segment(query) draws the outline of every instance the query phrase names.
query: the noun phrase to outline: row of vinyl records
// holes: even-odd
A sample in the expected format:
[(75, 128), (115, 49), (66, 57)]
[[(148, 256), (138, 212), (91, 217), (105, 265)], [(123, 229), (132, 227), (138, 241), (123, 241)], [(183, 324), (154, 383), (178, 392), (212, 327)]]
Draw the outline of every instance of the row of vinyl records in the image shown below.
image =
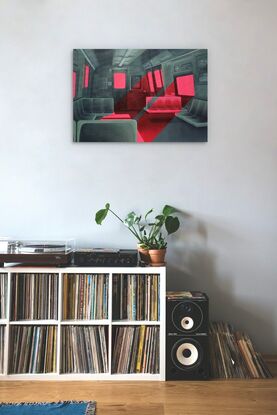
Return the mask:
[(211, 373), (213, 378), (271, 378), (272, 376), (260, 353), (256, 351), (248, 335), (235, 330), (230, 324), (223, 322), (215, 322), (210, 324), (210, 351)]
[[(11, 279), (11, 320), (22, 320), (57, 319), (58, 301), (58, 274), (14, 273)], [(113, 274), (113, 320), (159, 320), (159, 274)], [(108, 319), (108, 290), (109, 280), (107, 274), (63, 274), (63, 320), (80, 320)], [(0, 309), (1, 315), (5, 315), (6, 288), (5, 278), (1, 277), (0, 282), (1, 296)]]
[(27, 274), (21, 273), (12, 274), (11, 283), (11, 317), (13, 320), (52, 319), (57, 319), (58, 299), (58, 274), (46, 274), (42, 273), (38, 274), (30, 273)]
[(107, 334), (107, 329), (103, 326), (66, 326), (62, 328), (62, 373), (104, 373), (108, 372)]
[(9, 356), (9, 373), (49, 373), (56, 371), (57, 332), (57, 326), (13, 326), (10, 335), (10, 340), (11, 350)]
[(113, 319), (118, 320), (159, 320), (159, 274), (115, 274), (113, 277)]
[(159, 373), (159, 336), (160, 334), (159, 327), (155, 326), (145, 326), (118, 326), (115, 331), (115, 335), (112, 365), (112, 372), (115, 373), (153, 373), (151, 374)]
[(7, 274), (4, 273), (0, 273), (0, 319), (5, 319), (6, 317), (6, 302), (7, 284)]
[(109, 282), (107, 274), (64, 274), (63, 279), (63, 319), (67, 320), (88, 319), (108, 319), (108, 286)]
[[(55, 373), (57, 369), (57, 326), (11, 326), (8, 369), (10, 374), (39, 373)], [(61, 373), (108, 373), (108, 328), (104, 326), (74, 326), (68, 325), (61, 328)], [(112, 373), (159, 373), (159, 326), (123, 326), (114, 328), (112, 358)], [(1, 347), (0, 358), (0, 373), (3, 373), (4, 357), (4, 334), (5, 326), (0, 326), (0, 343)]]
[(4, 353), (5, 335), (5, 326), (0, 326), (0, 373), (3, 373), (4, 371)]

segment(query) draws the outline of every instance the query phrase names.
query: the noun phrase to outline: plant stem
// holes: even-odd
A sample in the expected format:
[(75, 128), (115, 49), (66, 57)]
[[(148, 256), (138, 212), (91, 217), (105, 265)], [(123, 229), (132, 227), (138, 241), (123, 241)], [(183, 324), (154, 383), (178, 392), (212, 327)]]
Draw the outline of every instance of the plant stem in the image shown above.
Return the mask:
[(127, 226), (130, 231), (134, 234), (139, 241), (141, 241), (141, 237), (140, 236), (135, 229), (134, 226), (129, 226), (131, 227)]
[(124, 224), (124, 221), (113, 211), (109, 208), (109, 211), (117, 218)]
[[(130, 231), (136, 238), (137, 240), (138, 238), (139, 242), (142, 242), (141, 239), (135, 230), (132, 229), (128, 226), (127, 226)], [(122, 223), (126, 226), (123, 220), (113, 211), (109, 208), (109, 211)]]
[(149, 237), (150, 238), (155, 238), (159, 232), (159, 231), (161, 228), (163, 224), (161, 224), (158, 228), (158, 226), (160, 222), (156, 221), (150, 232)]

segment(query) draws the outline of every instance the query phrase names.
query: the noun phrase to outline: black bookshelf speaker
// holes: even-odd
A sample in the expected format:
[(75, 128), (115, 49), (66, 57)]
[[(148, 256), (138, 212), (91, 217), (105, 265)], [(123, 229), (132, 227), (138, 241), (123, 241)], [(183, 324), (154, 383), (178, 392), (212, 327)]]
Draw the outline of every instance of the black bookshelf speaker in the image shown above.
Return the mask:
[(167, 319), (166, 330), (167, 337), (166, 342), (166, 380), (205, 380), (209, 378), (209, 340), (208, 336), (209, 318), (209, 304), (207, 295), (203, 293), (190, 291), (188, 292), (168, 292), (166, 304)]

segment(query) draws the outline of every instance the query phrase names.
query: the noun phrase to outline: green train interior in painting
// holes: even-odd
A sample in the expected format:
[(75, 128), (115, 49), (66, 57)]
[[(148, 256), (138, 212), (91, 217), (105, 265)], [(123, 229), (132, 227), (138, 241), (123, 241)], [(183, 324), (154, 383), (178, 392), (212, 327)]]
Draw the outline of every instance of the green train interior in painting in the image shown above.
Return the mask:
[(206, 49), (74, 49), (73, 54), (73, 141), (78, 142), (206, 142), (208, 121), (207, 88), (208, 78), (207, 71), (208, 61)]

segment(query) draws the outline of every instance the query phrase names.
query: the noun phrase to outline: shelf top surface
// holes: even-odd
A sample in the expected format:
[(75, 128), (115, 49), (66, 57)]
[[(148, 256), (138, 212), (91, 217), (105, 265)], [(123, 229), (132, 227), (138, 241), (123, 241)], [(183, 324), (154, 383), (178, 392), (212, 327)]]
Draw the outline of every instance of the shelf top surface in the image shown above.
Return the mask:
[(51, 273), (113, 273), (131, 273), (135, 274), (140, 273), (147, 273), (152, 274), (157, 273), (161, 273), (165, 271), (166, 267), (74, 267), (66, 267), (32, 266), (6, 266), (0, 268), (0, 273), (10, 272), (15, 273)]
[(160, 321), (154, 320), (113, 320), (112, 323), (114, 325), (150, 325), (160, 325)]
[(12, 320), (8, 323), (11, 325), (49, 325), (56, 325), (58, 324), (58, 320), (48, 319), (41, 320), (37, 319), (38, 320), (33, 320), (29, 319), (31, 320)]

